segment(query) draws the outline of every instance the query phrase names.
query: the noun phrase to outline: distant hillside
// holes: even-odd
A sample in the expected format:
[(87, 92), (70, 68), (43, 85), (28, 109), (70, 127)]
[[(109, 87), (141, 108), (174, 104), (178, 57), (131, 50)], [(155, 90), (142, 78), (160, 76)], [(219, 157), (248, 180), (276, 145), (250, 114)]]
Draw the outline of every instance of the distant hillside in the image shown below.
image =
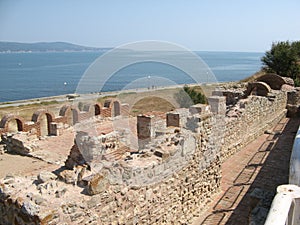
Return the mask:
[(101, 48), (87, 47), (73, 44), (64, 42), (48, 42), (28, 43), (8, 42), (1, 42), (0, 40), (0, 52), (55, 52), (76, 51), (103, 51), (111, 49), (109, 48)]

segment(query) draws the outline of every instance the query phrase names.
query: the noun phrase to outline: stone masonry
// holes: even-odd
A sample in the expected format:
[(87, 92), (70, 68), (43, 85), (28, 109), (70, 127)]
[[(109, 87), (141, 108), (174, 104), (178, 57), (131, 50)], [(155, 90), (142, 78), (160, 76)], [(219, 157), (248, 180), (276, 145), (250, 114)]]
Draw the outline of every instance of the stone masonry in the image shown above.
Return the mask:
[[(8, 176), (0, 182), (0, 216), (4, 220), (3, 224), (132, 224), (189, 224), (192, 220), (219, 190), (222, 173), (221, 163), (263, 132), (270, 128), (286, 114), (287, 92), (268, 88), (263, 97), (256, 95), (261, 87), (265, 88), (267, 84), (263, 85), (253, 86), (251, 91), (228, 107), (226, 96), (213, 96), (208, 99), (209, 105), (195, 105), (188, 109), (178, 109), (167, 114), (165, 118), (155, 115), (140, 115), (137, 119), (136, 130), (130, 131), (129, 127), (121, 127), (123, 117), (111, 120), (113, 129), (108, 132), (93, 132), (91, 121), (86, 121), (84, 125), (78, 127), (74, 145), (64, 167), (53, 173), (44, 172), (37, 177), (30, 177), (22, 178)], [(138, 145), (130, 145), (127, 141), (130, 137), (130, 132), (136, 135)], [(129, 124), (133, 118), (127, 117)], [(103, 126), (98, 129), (105, 130)]]

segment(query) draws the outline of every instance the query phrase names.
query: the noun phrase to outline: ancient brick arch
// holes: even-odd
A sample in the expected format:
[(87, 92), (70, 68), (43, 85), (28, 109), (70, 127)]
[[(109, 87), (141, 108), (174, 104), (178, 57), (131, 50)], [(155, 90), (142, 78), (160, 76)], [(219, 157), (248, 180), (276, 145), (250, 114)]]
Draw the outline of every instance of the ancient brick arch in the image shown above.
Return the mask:
[(79, 112), (78, 108), (75, 107), (70, 105), (65, 105), (60, 109), (59, 116), (66, 117), (67, 124), (72, 125), (76, 124), (79, 120)]
[(92, 106), (94, 106), (94, 114), (95, 116), (100, 115), (101, 115), (101, 113), (102, 105), (100, 103), (96, 103)]
[(115, 99), (106, 99), (104, 103), (104, 107), (107, 108), (111, 109), (111, 116), (113, 117), (121, 115), (121, 104), (119, 100)]
[(84, 112), (88, 112), (92, 115), (90, 116), (96, 116), (101, 114), (102, 106), (100, 103), (91, 103), (87, 104), (84, 104), (83, 107), (82, 106)]
[(113, 103), (112, 99), (107, 99), (106, 101), (105, 99), (104, 106), (104, 107), (108, 108), (112, 108), (112, 101)]
[(271, 89), (276, 90), (281, 90), (281, 87), (285, 84), (292, 86), (294, 86), (293, 81), (290, 81), (292, 80), (286, 77), (283, 77), (273, 73), (268, 73), (270, 74), (266, 74), (258, 78), (257, 81), (262, 82), (263, 82), (269, 85)]
[(5, 132), (12, 132), (23, 131), (24, 129), (24, 119), (21, 117), (17, 116), (13, 114), (7, 114), (9, 115), (5, 115), (0, 122), (0, 128), (3, 128)]
[(267, 96), (271, 89), (269, 85), (263, 82), (252, 82), (254, 83), (249, 83), (245, 94), (247, 96), (252, 95), (263, 96)]
[(32, 121), (38, 124), (38, 134), (41, 136), (46, 136), (51, 134), (51, 130), (50, 126), (53, 121), (54, 121), (55, 117), (55, 115), (51, 112), (47, 110), (43, 109), (41, 109), (37, 111), (32, 115)]

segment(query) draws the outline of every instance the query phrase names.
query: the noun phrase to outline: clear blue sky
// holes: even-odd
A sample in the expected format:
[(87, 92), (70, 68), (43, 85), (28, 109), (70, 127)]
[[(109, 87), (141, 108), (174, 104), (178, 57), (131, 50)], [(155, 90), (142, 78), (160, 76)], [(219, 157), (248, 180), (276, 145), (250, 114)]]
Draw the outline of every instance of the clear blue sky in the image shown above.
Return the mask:
[(300, 0), (294, 0), (159, 0), (47, 0), (0, 0), (0, 41), (34, 42), (47, 41), (64, 41), (82, 45), (98, 47), (113, 47), (133, 41), (150, 40), (159, 40), (168, 41), (182, 45), (192, 50), (225, 51), (256, 51), (263, 52), (269, 49), (272, 42), (283, 40), (300, 40)]

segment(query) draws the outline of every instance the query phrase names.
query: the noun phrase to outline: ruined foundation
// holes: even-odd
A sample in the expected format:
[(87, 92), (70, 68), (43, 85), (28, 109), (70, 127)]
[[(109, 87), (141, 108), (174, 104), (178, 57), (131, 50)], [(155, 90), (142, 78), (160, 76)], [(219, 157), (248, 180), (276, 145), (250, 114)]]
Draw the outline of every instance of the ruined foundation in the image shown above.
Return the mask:
[[(250, 93), (242, 94), (227, 94), (231, 91), (226, 90), (225, 96), (234, 96), (234, 101), (222, 96), (213, 96), (209, 99), (209, 105), (195, 105), (187, 109), (180, 109), (170, 112), (165, 115), (141, 115), (134, 119), (130, 117), (120, 117), (113, 119), (109, 127), (95, 127), (96, 133), (91, 120), (82, 125), (78, 125), (75, 141), (64, 167), (57, 171), (41, 173), (38, 177), (20, 177), (8, 176), (0, 182), (0, 218), (4, 218), (2, 224), (190, 224), (192, 220), (219, 190), (222, 173), (221, 163), (266, 130), (274, 126), (280, 119), (286, 115), (287, 93), (281, 90), (265, 89), (265, 85), (254, 84)], [(121, 126), (123, 119), (136, 124), (134, 129), (128, 126)], [(253, 95), (262, 92), (265, 96)], [(258, 91), (261, 86), (263, 91)]]

